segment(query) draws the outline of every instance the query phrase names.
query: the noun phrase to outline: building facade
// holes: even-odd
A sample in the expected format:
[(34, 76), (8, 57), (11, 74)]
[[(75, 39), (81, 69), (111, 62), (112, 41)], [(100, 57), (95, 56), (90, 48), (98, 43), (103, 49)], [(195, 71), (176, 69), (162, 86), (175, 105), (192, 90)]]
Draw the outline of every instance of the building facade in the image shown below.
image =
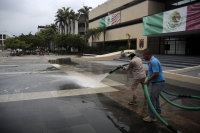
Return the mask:
[(12, 36), (7, 32), (0, 32), (0, 50), (4, 50), (5, 44), (4, 42), (5, 40), (6, 39)]
[(85, 24), (86, 26), (85, 21), (85, 14), (80, 14), (78, 18), (78, 34), (80, 35), (84, 35), (86, 30), (86, 28)]
[[(111, 43), (122, 44), (127, 45), (127, 38), (126, 34), (130, 34), (130, 41), (131, 49), (142, 50), (148, 48), (152, 50), (154, 54), (165, 54), (196, 55), (200, 55), (196, 50), (196, 48), (200, 49), (199, 45), (196, 44), (200, 34), (199, 28), (187, 31), (186, 30), (180, 31), (157, 32), (155, 35), (151, 26), (158, 27), (161, 25), (157, 25), (157, 21), (159, 18), (157, 14), (163, 14), (168, 11), (168, 12), (172, 13), (180, 8), (187, 8), (188, 6), (193, 9), (193, 5), (195, 9), (190, 15), (191, 18), (199, 18), (200, 11), (197, 0), (109, 0), (102, 4), (92, 10), (89, 14), (89, 28), (93, 28), (100, 27), (103, 22), (107, 26), (107, 30), (105, 38), (105, 45)], [(103, 35), (101, 35), (99, 39), (94, 39), (95, 43), (103, 43)], [(198, 27), (199, 23), (198, 21), (197, 23), (193, 23), (194, 27)], [(179, 26), (186, 22), (181, 21), (183, 22), (179, 22)], [(147, 34), (148, 30), (152, 30), (152, 33)], [(153, 15), (154, 20), (151, 19)], [(182, 20), (184, 18), (178, 18)], [(148, 25), (148, 28), (144, 27)], [(91, 39), (88, 41), (91, 42)]]

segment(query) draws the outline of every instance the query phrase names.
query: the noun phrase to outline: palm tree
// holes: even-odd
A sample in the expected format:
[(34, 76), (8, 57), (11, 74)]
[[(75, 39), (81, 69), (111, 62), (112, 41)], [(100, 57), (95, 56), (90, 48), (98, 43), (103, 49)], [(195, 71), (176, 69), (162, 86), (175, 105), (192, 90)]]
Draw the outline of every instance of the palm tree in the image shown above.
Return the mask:
[(102, 29), (99, 27), (95, 28), (93, 29), (95, 29), (94, 36), (96, 38), (99, 40), (100, 34), (101, 36)]
[(69, 19), (70, 15), (69, 11), (70, 7), (67, 8), (63, 7), (62, 6), (63, 14), (64, 22), (66, 29), (66, 33), (69, 33), (68, 29), (70, 24), (69, 25), (70, 21), (70, 17)]
[[(58, 29), (57, 25), (52, 23), (53, 24), (51, 24), (46, 27), (52, 28), (54, 32), (54, 36), (58, 33)], [(54, 52), (55, 50), (55, 43), (53, 38), (51, 42)], [(50, 51), (50, 46), (49, 49)]]
[(130, 49), (130, 39), (131, 35), (128, 33), (126, 33), (126, 35), (128, 38), (128, 49)]
[(60, 29), (62, 34), (64, 31), (64, 21), (63, 14), (64, 14), (62, 10), (63, 9), (58, 9), (57, 13), (55, 17), (57, 18), (54, 20), (56, 25), (58, 25), (59, 29), (60, 32)]
[(105, 23), (101, 23), (102, 25), (103, 26), (99, 27), (101, 33), (103, 33), (103, 44), (102, 51), (104, 51), (105, 43), (105, 38), (107, 27), (106, 29), (106, 24)]
[(91, 29), (87, 29), (86, 33), (85, 31), (85, 37), (87, 41), (91, 36), (92, 38), (92, 42), (93, 44), (93, 40), (95, 32), (95, 28), (89, 28)]
[(78, 18), (79, 14), (74, 12), (75, 13), (71, 15), (72, 20), (73, 24), (73, 34), (75, 34), (75, 21), (78, 21)]
[(55, 33), (58, 31), (58, 28), (56, 24), (53, 23), (47, 26), (48, 27), (49, 27), (53, 29)]
[(80, 9), (77, 11), (81, 14), (85, 14), (85, 27), (86, 25), (85, 30), (85, 32), (88, 28), (89, 22), (89, 12), (91, 8), (92, 10), (92, 7), (84, 6), (82, 6), (84, 7)]
[[(73, 24), (74, 19), (74, 17), (75, 13), (73, 9), (72, 8), (69, 12), (69, 33), (71, 33), (71, 28), (72, 26), (73, 25), (74, 28), (74, 22)], [(71, 21), (72, 23), (72, 24), (71, 26)]]

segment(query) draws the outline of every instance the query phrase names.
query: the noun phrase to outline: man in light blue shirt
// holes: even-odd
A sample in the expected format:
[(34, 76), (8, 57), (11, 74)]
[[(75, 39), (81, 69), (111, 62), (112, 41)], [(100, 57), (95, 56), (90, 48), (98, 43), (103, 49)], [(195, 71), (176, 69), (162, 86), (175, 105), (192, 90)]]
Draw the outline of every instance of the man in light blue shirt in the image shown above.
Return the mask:
[[(159, 95), (162, 90), (164, 86), (165, 79), (163, 75), (162, 68), (159, 60), (153, 56), (149, 49), (145, 49), (143, 53), (143, 58), (148, 61), (149, 61), (148, 66), (148, 78), (146, 82), (143, 84), (149, 85), (150, 82), (152, 86), (150, 92), (150, 98), (153, 105), (158, 114), (161, 114), (161, 111), (159, 99)], [(142, 119), (146, 122), (153, 122), (157, 121), (156, 116), (150, 108), (148, 105), (148, 110), (149, 116), (148, 116)]]

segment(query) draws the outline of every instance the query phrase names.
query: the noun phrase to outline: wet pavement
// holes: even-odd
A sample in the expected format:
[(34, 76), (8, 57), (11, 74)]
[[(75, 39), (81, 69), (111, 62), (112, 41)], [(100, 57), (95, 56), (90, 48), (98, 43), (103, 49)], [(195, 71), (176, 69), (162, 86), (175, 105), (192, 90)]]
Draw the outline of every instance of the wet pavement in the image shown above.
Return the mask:
[[(58, 56), (51, 55), (45, 56), (29, 55), (31, 56), (15, 57), (4, 57), (0, 64), (0, 132), (5, 133), (90, 133), (170, 133), (171, 131), (164, 126), (161, 122), (151, 123), (147, 123), (143, 122), (142, 118), (147, 116), (147, 102), (144, 98), (144, 94), (141, 86), (138, 86), (137, 90), (139, 102), (139, 106), (130, 106), (126, 104), (131, 100), (130, 87), (132, 80), (132, 74), (123, 70), (119, 70), (110, 75), (106, 74), (121, 64), (126, 64), (127, 62), (118, 62), (110, 60), (95, 61), (87, 61), (83, 59), (74, 57)], [(196, 133), (200, 132), (200, 112), (198, 111), (185, 110), (174, 107), (161, 99), (162, 115), (163, 118), (177, 129), (183, 133)], [(167, 79), (164, 89), (174, 93), (200, 96), (199, 85)], [(165, 96), (178, 104), (186, 106), (200, 106), (200, 100), (194, 99), (180, 99), (167, 95)], [(64, 59), (55, 60), (58, 58), (62, 58)], [(166, 67), (167, 70), (172, 68)]]
[(195, 71), (191, 71), (182, 73), (180, 74), (191, 76), (198, 77), (198, 74), (200, 74), (200, 70), (193, 70)]

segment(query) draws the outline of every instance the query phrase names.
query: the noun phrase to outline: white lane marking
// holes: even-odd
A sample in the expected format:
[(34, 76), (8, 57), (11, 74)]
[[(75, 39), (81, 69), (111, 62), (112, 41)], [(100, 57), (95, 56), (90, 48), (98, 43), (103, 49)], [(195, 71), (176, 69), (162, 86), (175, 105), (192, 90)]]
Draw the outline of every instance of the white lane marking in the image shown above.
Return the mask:
[(0, 67), (18, 67), (20, 65), (0, 65)]
[(10, 72), (0, 73), (0, 75), (11, 75), (24, 74), (30, 74), (43, 73), (48, 73), (59, 72), (57, 71), (41, 71), (35, 72), (31, 71), (33, 72), (29, 71), (31, 72)]
[(4, 95), (0, 95), (0, 103), (5, 102), (21, 101), (26, 100), (40, 99), (49, 98), (62, 97), (73, 96), (82, 95), (93, 94), (104, 93), (118, 91), (118, 90), (108, 86), (109, 87), (105, 87), (89, 88), (74, 89), (66, 90), (52, 91), (40, 92), (26, 93), (10, 94)]

